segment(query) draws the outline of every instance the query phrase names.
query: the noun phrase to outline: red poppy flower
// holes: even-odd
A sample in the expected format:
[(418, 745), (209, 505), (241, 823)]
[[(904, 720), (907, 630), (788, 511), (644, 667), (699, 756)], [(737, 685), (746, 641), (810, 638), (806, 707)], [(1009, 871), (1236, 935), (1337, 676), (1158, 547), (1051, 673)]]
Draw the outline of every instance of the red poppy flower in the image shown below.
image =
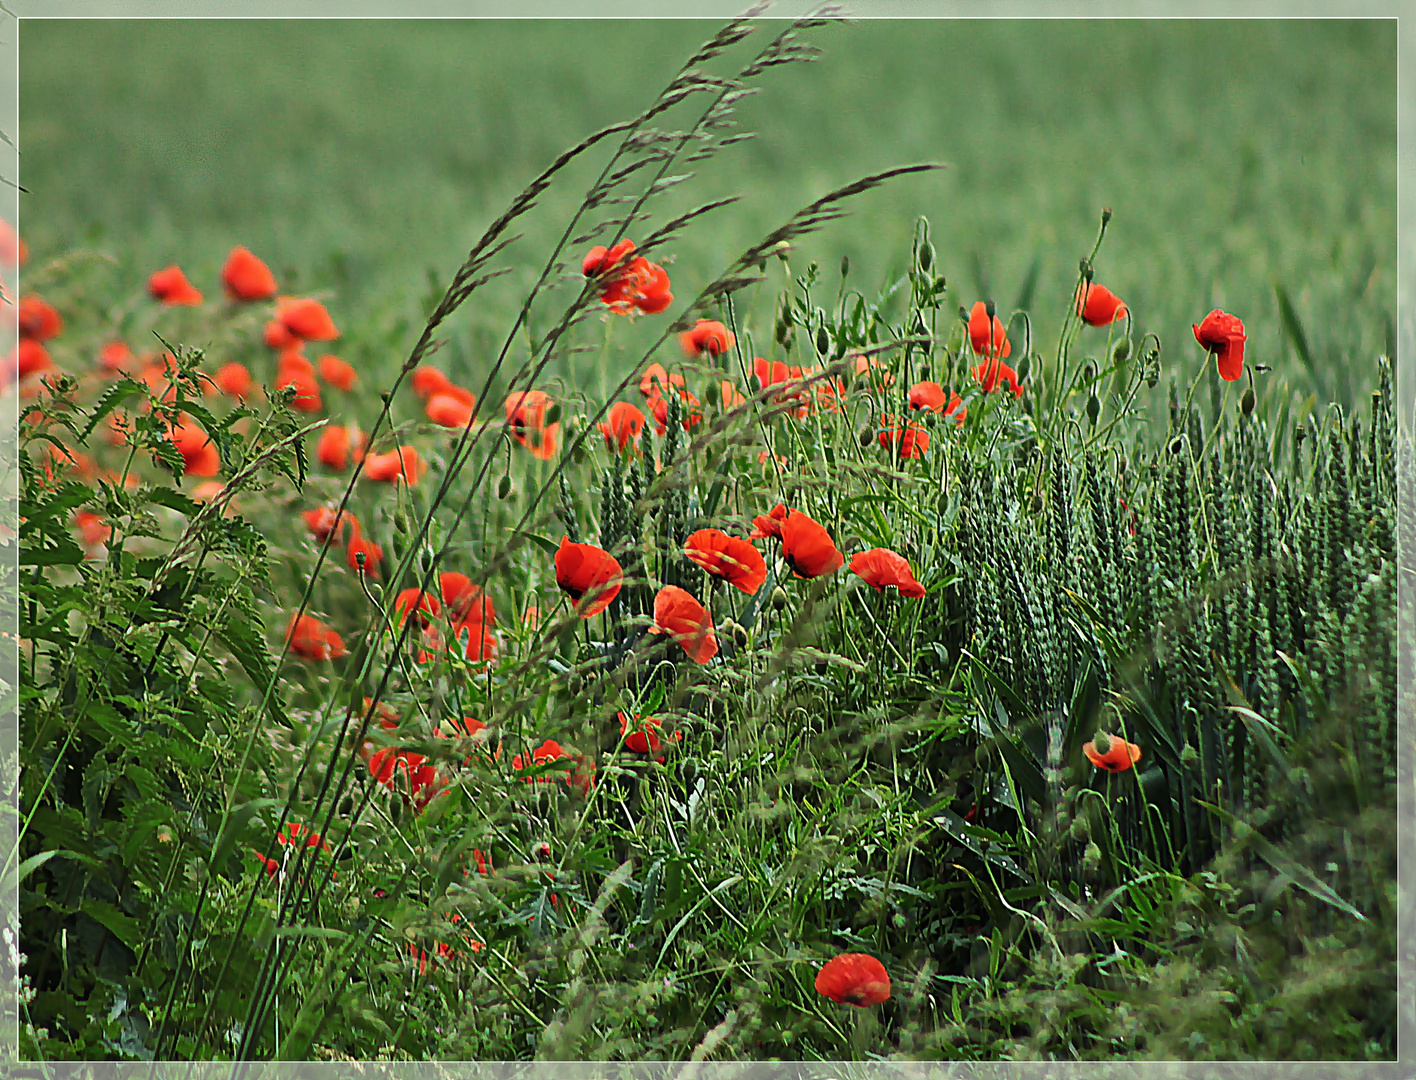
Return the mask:
[(761, 357), (754, 357), (753, 362), (753, 374), (760, 390), (764, 390), (771, 386), (782, 383), (786, 383), (792, 379), (791, 368), (783, 361), (769, 361)]
[(1131, 768), (1134, 763), (1140, 759), (1142, 752), (1140, 747), (1117, 736), (1098, 733), (1095, 740), (1084, 743), (1082, 752), (1095, 767), (1111, 772), (1120, 772)]
[(858, 953), (844, 953), (831, 958), (817, 973), (814, 986), (819, 993), (835, 1002), (864, 1007), (887, 1001), (891, 993), (890, 979), (882, 963), (871, 955)]
[[(133, 359), (133, 355), (127, 343), (119, 338), (105, 344), (100, 350), (98, 361), (101, 366), (110, 371), (121, 371), (126, 369)], [(219, 383), (220, 372), (217, 374)]]
[(332, 507), (323, 506), (306, 511), (302, 515), (315, 539), (322, 542), (337, 534), (341, 535), (346, 524), (353, 523), (357, 528), (357, 519), (348, 510), (339, 515)]
[(313, 374), (313, 368), (305, 357), (296, 352), (283, 353), (277, 371), (275, 385), (278, 390), (293, 387), (296, 393), (291, 402), (291, 407), (300, 411), (311, 412), (319, 411), (322, 407), (319, 385)]
[(221, 276), (227, 296), (234, 301), (254, 301), (266, 299), (274, 295), (277, 287), (272, 273), (264, 262), (243, 246), (237, 246), (231, 252), (222, 269)]
[(622, 452), (632, 442), (637, 444), (646, 420), (644, 413), (636, 406), (628, 402), (616, 402), (608, 411), (607, 420), (599, 423), (598, 427), (604, 438), (608, 450)]
[(651, 398), (666, 391), (671, 387), (684, 387), (685, 381), (684, 376), (679, 373), (669, 374), (661, 363), (656, 362), (649, 365), (641, 377), (639, 385), (640, 392), (647, 398)]
[(735, 337), (721, 322), (710, 320), (699, 319), (693, 328), (680, 334), (680, 341), (686, 355), (691, 359), (705, 354), (720, 355), (735, 346)]
[(684, 555), (715, 577), (725, 580), (748, 595), (755, 594), (765, 581), (766, 568), (763, 556), (748, 540), (730, 536), (717, 529), (696, 530), (684, 542)]
[[(684, 407), (681, 411), (683, 416), (682, 427), (689, 431), (703, 421), (703, 412), (697, 398), (687, 389), (679, 388), (678, 392)], [(656, 433), (661, 437), (667, 432), (668, 412), (668, 402), (657, 390), (649, 396), (647, 403), (655, 420)]]
[(327, 310), (321, 302), (308, 298), (297, 298), (285, 296), (277, 300), (275, 316), (292, 336), (305, 341), (324, 341), (337, 339), (340, 335)]
[(884, 417), (889, 425), (879, 432), (878, 439), (881, 446), (898, 452), (899, 456), (904, 459), (922, 458), (928, 450), (930, 443), (930, 435), (925, 429), (914, 423), (898, 424), (893, 417)]
[(213, 380), (220, 391), (232, 397), (244, 398), (250, 395), (253, 380), (249, 371), (244, 365), (238, 362), (229, 362), (218, 369)]
[[(514, 771), (519, 772), (534, 769), (538, 766), (557, 761), (569, 756), (558, 742), (552, 739), (547, 739), (532, 750), (529, 762), (523, 760), (523, 754), (514, 754), (511, 764)], [(527, 783), (550, 783), (550, 778), (545, 776), (537, 777), (525, 777)]]
[(293, 616), (287, 630), (286, 637), (293, 653), (306, 659), (324, 661), (339, 658), (348, 654), (341, 636), (327, 625), (312, 616), (306, 614)]
[[(345, 426), (329, 426), (322, 432), (317, 445), (316, 457), (323, 465), (337, 472), (343, 472), (348, 466), (350, 456), (351, 446), (358, 431)], [(358, 436), (361, 442), (363, 436)]]
[(294, 335), (277, 319), (273, 319), (267, 322), (263, 332), (263, 338), (268, 347), (278, 351), (300, 346), (300, 339)]
[(676, 586), (664, 586), (656, 596), (654, 610), (654, 625), (650, 628), (651, 632), (671, 634), (683, 648), (688, 657), (699, 665), (707, 664), (719, 651), (711, 615), (690, 593)]
[(150, 276), (148, 284), (150, 294), (156, 299), (170, 306), (200, 304), (203, 298), (201, 292), (192, 286), (179, 267), (172, 265), (156, 272)]
[(631, 279), (627, 291), (635, 307), (643, 314), (658, 314), (668, 308), (673, 300), (669, 276), (662, 266), (637, 258), (631, 266)]
[[(471, 740), (477, 744), (484, 756), (486, 752), (485, 744), (490, 734), (486, 723), (471, 717), (445, 719), (435, 728), (434, 733), (437, 738), (456, 741)], [(480, 872), (487, 873), (485, 857), (475, 848), (473, 853), (478, 862)], [(471, 765), (474, 755), (469, 753), (463, 760), (463, 765)]]
[(746, 404), (746, 398), (731, 381), (722, 380), (720, 385), (719, 406), (724, 411), (740, 408)]
[(669, 738), (664, 738), (660, 718), (635, 715), (632, 721), (621, 711), (617, 716), (620, 724), (622, 741), (625, 748), (634, 753), (658, 755), (657, 760), (662, 762), (664, 757), (661, 751), (667, 741), (680, 742), (683, 734), (677, 731)]
[(382, 558), (382, 550), (380, 546), (364, 537), (358, 521), (351, 521), (351, 534), (346, 553), (348, 567), (352, 572), (359, 573), (361, 569), (360, 564), (362, 555), (362, 572), (372, 577), (378, 577), (378, 568)]
[(957, 393), (947, 394), (941, 385), (932, 381), (921, 381), (910, 389), (908, 402), (911, 409), (921, 409), (946, 416), (958, 424), (962, 424), (968, 410), (963, 407), (961, 398)]
[(269, 858), (262, 853), (255, 849), (248, 849), (251, 855), (255, 856), (262, 865), (268, 878), (274, 878), (280, 869), (280, 863), (273, 858)]
[(426, 468), (414, 447), (404, 446), (392, 451), (380, 454), (368, 454), (365, 459), (365, 476), (372, 480), (383, 482), (407, 482), (410, 486), (415, 485)]
[(420, 365), (414, 370), (411, 380), (411, 384), (416, 394), (425, 400), (454, 386), (446, 375), (438, 369), (428, 365)]
[(895, 552), (885, 548), (875, 548), (854, 555), (851, 560), (850, 570), (880, 592), (885, 586), (895, 586), (902, 597), (919, 598), (925, 595), (925, 587), (915, 579), (907, 560)]
[(844, 556), (836, 547), (827, 530), (807, 515), (793, 509), (781, 524), (782, 555), (798, 577), (810, 578), (832, 573), (844, 565)]
[(459, 572), (442, 572), (439, 576), (439, 588), (450, 617), (454, 622), (463, 622), (474, 618), (495, 626), (496, 620), (495, 608), (492, 601), (479, 586), (473, 583), (466, 575)]
[(10, 368), (16, 372), (18, 378), (23, 379), (50, 369), (53, 365), (50, 355), (42, 344), (32, 339), (22, 339), (10, 354)]
[(16, 312), (18, 333), (21, 338), (43, 342), (61, 333), (63, 326), (63, 321), (57, 310), (37, 295), (28, 295), (19, 302)]
[(296, 822), (287, 822), (284, 830), (276, 833), (276, 840), (280, 845), (301, 846), (308, 848), (322, 847), (326, 852), (331, 850), (329, 843), (317, 833)]
[[(512, 769), (517, 772), (528, 771), (550, 762), (567, 760), (573, 763), (573, 768), (564, 775), (568, 785), (575, 788), (582, 794), (588, 794), (593, 785), (596, 771), (595, 763), (585, 755), (567, 747), (563, 747), (553, 739), (548, 739), (532, 750), (529, 762), (523, 763), (523, 755), (517, 753), (512, 759)], [(526, 776), (527, 784), (549, 784), (552, 778), (548, 776)], [(542, 858), (549, 858), (549, 847), (543, 844), (544, 852), (538, 852)], [(499, 748), (494, 756), (499, 760), (501, 752)]]
[(968, 330), (972, 349), (976, 354), (999, 358), (1007, 358), (1011, 352), (1011, 344), (1007, 339), (1005, 327), (996, 314), (991, 319), (992, 334), (990, 340), (990, 318), (987, 311), (987, 305), (982, 301), (978, 301), (971, 310), (968, 321)]
[(111, 528), (98, 513), (80, 510), (74, 516), (75, 524), (85, 545), (93, 547), (106, 543), (111, 535)]
[(1196, 340), (1203, 347), (1215, 355), (1220, 377), (1226, 381), (1236, 381), (1241, 377), (1245, 342), (1246, 338), (1243, 323), (1238, 317), (1226, 313), (1219, 309), (1214, 309), (1204, 317), (1200, 324), (1192, 326)]
[(616, 560), (601, 548), (588, 544), (570, 542), (568, 536), (564, 536), (555, 558), (556, 581), (559, 587), (567, 592), (575, 604), (580, 618), (587, 619), (603, 611), (617, 597), (623, 582), (622, 569)]
[(749, 535), (749, 539), (781, 538), (781, 525), (788, 517), (788, 511), (783, 504), (778, 504), (766, 515), (756, 515), (753, 520), (754, 528)]
[(1091, 282), (1083, 282), (1079, 287), (1077, 295), (1077, 314), (1090, 326), (1101, 326), (1108, 325), (1128, 315), (1128, 308), (1117, 296), (1104, 286)]
[(220, 469), (220, 458), (216, 447), (207, 433), (184, 415), (180, 422), (169, 429), (169, 437), (184, 459), (184, 474), (205, 477), (215, 476)]
[(630, 256), (637, 248), (632, 240), (624, 238), (610, 248), (599, 245), (592, 247), (583, 260), (582, 267), (583, 276), (589, 278), (609, 275), (612, 271), (621, 272), (627, 268)]
[(1014, 369), (1000, 360), (994, 359), (974, 367), (971, 371), (986, 393), (991, 393), (1000, 386), (1006, 386), (1016, 397), (1022, 395), (1023, 388)]
[(453, 429), (461, 429), (470, 425), (473, 415), (473, 404), (450, 394), (437, 393), (427, 399), (425, 406), (425, 412), (429, 419), (441, 426)]
[(857, 377), (866, 377), (869, 384), (873, 387), (888, 387), (893, 385), (894, 374), (876, 357), (857, 356), (854, 362), (854, 370)]
[(426, 613), (426, 617), (421, 613), (419, 617), (420, 624), (427, 625), (429, 617), (435, 618), (441, 613), (441, 605), (437, 597), (413, 587), (399, 591), (394, 602), (395, 624), (401, 626), (410, 611)]
[(320, 377), (326, 382), (345, 392), (351, 391), (357, 379), (357, 373), (352, 365), (332, 353), (320, 356), (319, 363)]
[(534, 456), (541, 460), (551, 460), (558, 451), (558, 440), (559, 422), (547, 424), (546, 419), (554, 403), (548, 395), (538, 389), (512, 393), (504, 403), (508, 426), (519, 443), (531, 451)]
[(626, 238), (608, 249), (598, 245), (592, 248), (582, 261), (582, 273), (588, 278), (597, 278), (602, 302), (619, 314), (631, 314), (636, 310), (646, 314), (660, 313), (672, 303), (669, 277), (664, 269), (642, 257), (630, 257), (636, 248), (632, 241)]

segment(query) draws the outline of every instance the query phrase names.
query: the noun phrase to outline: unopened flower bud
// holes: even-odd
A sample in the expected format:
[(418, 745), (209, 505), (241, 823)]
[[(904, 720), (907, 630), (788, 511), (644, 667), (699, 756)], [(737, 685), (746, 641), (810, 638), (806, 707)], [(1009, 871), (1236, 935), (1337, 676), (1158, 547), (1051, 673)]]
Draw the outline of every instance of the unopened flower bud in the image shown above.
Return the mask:
[(716, 407), (719, 401), (720, 395), (720, 384), (716, 381), (710, 381), (704, 392), (704, 401), (710, 407)]
[(1111, 746), (1110, 737), (1104, 732), (1098, 731), (1095, 736), (1093, 741), (1094, 747), (1098, 755), (1104, 757), (1110, 752)]
[(746, 648), (750, 640), (747, 628), (738, 623), (734, 622), (731, 628), (731, 637), (736, 647), (740, 649)]
[(1107, 225), (1111, 219), (1112, 215), (1112, 210), (1108, 207), (1103, 209), (1101, 219), (1103, 227)]
[(985, 311), (988, 318), (990, 319), (995, 318), (997, 310), (995, 302), (991, 299), (990, 299), (985, 302)]
[(1020, 358), (1016, 371), (1017, 378), (1020, 383), (1026, 380), (1030, 372), (1031, 362), (1030, 356), (1026, 354)]
[(1198, 764), (1198, 755), (1194, 747), (1187, 742), (1183, 747), (1180, 756), (1180, 762), (1183, 767), (1188, 769), (1193, 768)]
[(1086, 408), (1087, 415), (1090, 423), (1094, 428), (1099, 417), (1101, 406), (1100, 402), (1097, 396), (1093, 393), (1089, 397)]
[(841, 276), (843, 280), (848, 276), (850, 268), (850, 261), (848, 256), (843, 255), (841, 260), (840, 269)]
[(1241, 414), (1246, 417), (1251, 416), (1254, 411), (1256, 404), (1256, 397), (1253, 387), (1248, 387), (1245, 391), (1241, 398), (1240, 407)]
[(1129, 337), (1119, 340), (1113, 349), (1113, 360), (1119, 362), (1128, 359), (1131, 351), (1132, 344), (1130, 338)]
[(1091, 840), (1090, 822), (1086, 814), (1082, 814), (1071, 821), (1069, 832), (1070, 838), (1079, 843), (1085, 843)]
[(562, 414), (562, 409), (559, 403), (551, 405), (547, 411), (545, 417), (545, 424), (548, 426), (560, 421)]
[(499, 499), (504, 500), (511, 494), (512, 484), (509, 474), (504, 474), (500, 479), (498, 483), (497, 495)]
[(773, 609), (780, 612), (787, 606), (788, 598), (786, 591), (780, 586), (776, 586), (773, 591), (770, 600)]
[(933, 266), (934, 254), (932, 245), (925, 243), (920, 246), (918, 260), (919, 268), (922, 273), (929, 273)]
[(872, 428), (867, 426), (862, 428), (859, 434), (858, 439), (859, 443), (862, 448), (868, 448), (875, 442), (875, 434)]
[(819, 327), (816, 333), (815, 340), (816, 349), (819, 354), (824, 355), (829, 352), (831, 341), (829, 333), (824, 325)]

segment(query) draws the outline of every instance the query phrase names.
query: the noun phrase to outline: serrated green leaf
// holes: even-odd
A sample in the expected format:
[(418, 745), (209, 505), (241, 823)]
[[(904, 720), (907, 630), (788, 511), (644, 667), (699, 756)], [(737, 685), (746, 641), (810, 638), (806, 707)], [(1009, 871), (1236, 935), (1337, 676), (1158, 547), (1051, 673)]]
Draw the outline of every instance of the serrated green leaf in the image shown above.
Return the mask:
[(134, 396), (147, 396), (147, 386), (125, 375), (105, 390), (88, 414), (88, 422), (81, 432), (78, 441), (84, 443), (100, 422), (119, 406)]

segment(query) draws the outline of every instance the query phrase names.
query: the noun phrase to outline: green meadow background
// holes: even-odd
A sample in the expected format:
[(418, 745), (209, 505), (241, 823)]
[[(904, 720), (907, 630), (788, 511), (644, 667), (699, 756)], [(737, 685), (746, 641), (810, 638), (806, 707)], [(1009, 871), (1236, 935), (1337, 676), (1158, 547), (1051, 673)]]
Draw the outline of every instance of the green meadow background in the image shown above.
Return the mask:
[[(1131, 304), (1139, 330), (1160, 334), (1168, 373), (1200, 362), (1189, 326), (1215, 305), (1240, 315), (1248, 326), (1250, 360), (1271, 364), (1301, 394), (1348, 401), (1373, 383), (1373, 357), (1390, 349), (1395, 288), (1395, 21), (887, 21), (837, 26), (814, 34), (825, 53), (818, 63), (770, 72), (740, 118), (761, 135), (714, 160), (663, 204), (675, 208), (729, 193), (744, 197), (669, 249), (676, 295), (684, 300), (795, 209), (866, 172), (913, 161), (940, 161), (949, 167), (856, 198), (851, 217), (804, 241), (793, 271), (818, 258), (834, 287), (840, 256), (851, 258), (851, 283), (872, 297), (904, 265), (916, 216), (927, 215), (954, 302), (990, 297), (1010, 311), (1037, 265), (1031, 308), (1038, 350), (1048, 354), (1103, 206), (1115, 211), (1096, 275)], [(325, 290), (354, 353), (363, 319), (406, 318), (410, 345), (432, 277), (443, 283), (481, 230), (556, 153), (596, 128), (642, 109), (716, 24), (697, 21), (24, 21), (20, 45), (21, 223), (37, 265), (79, 248), (104, 254), (99, 287), (139, 292), (150, 271), (176, 261), (210, 294), (226, 251), (242, 242), (270, 261), (286, 290)], [(554, 188), (520, 244), (529, 280), (584, 185)], [(509, 280), (459, 317), (472, 343), (493, 341), (523, 281)], [(1291, 294), (1313, 370), (1304, 372), (1280, 316), (1275, 285)], [(380, 334), (380, 355), (401, 336)]]

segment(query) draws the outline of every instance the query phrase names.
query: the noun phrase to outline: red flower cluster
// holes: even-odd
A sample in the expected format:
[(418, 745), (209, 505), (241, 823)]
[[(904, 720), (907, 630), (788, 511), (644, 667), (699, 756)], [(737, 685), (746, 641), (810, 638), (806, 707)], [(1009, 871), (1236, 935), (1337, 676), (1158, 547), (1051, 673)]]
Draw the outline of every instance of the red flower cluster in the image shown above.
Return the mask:
[(594, 246), (582, 261), (583, 276), (596, 281), (602, 301), (615, 313), (629, 315), (636, 313), (656, 314), (665, 310), (672, 302), (669, 277), (663, 268), (639, 256), (631, 257), (636, 247), (630, 239), (623, 239), (612, 247)]

